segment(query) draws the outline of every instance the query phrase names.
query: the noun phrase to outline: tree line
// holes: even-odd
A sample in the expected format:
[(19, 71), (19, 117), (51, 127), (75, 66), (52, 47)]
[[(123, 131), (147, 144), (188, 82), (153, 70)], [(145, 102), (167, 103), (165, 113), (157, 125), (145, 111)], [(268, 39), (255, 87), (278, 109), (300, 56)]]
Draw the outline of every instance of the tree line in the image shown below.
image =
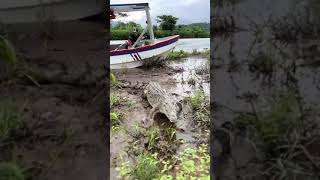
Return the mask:
[[(164, 15), (160, 16), (157, 16), (157, 21), (158, 25), (153, 25), (154, 33), (156, 38), (160, 38), (169, 36), (174, 35), (180, 35), (180, 38), (209, 38), (210, 36), (210, 27), (209, 23), (196, 23), (185, 25), (177, 25), (178, 18), (175, 17), (171, 15)], [(135, 28), (138, 29), (140, 33), (142, 32), (144, 27), (141, 26), (141, 25), (134, 22), (130, 22), (126, 23), (122, 22), (118, 22), (117, 24), (112, 25), (111, 30), (111, 39), (114, 40), (123, 40), (127, 39), (130, 34)], [(148, 34), (145, 35), (148, 37)]]

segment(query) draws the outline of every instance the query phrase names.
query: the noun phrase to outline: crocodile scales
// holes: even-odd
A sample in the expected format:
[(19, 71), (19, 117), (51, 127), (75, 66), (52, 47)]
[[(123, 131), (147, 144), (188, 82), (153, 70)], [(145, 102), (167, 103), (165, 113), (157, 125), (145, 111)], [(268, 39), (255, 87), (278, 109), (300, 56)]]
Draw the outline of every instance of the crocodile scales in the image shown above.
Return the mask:
[(159, 83), (155, 82), (150, 82), (145, 88), (144, 92), (146, 96), (149, 103), (152, 107), (149, 114), (149, 123), (153, 123), (154, 116), (158, 113), (163, 113), (170, 121), (174, 123), (178, 123), (179, 118), (182, 111), (182, 105), (175, 98), (159, 85)]

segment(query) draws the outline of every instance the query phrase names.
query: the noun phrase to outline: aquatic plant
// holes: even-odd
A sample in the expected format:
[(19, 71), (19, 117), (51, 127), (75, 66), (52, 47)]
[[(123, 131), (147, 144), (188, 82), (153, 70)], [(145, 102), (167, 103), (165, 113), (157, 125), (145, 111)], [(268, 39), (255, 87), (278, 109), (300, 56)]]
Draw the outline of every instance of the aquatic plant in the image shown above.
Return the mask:
[(10, 162), (1, 162), (0, 165), (0, 180), (25, 180), (25, 177), (23, 171), (16, 163)]

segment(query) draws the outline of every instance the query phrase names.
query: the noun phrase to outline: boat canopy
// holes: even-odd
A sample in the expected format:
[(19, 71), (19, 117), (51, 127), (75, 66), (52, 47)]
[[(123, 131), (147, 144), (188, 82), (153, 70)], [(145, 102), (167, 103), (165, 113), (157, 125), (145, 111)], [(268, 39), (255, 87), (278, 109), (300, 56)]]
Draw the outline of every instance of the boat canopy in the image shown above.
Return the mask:
[(111, 4), (110, 7), (110, 19), (115, 19), (115, 13), (128, 12), (140, 11), (144, 11), (146, 12), (147, 20), (147, 25), (146, 29), (142, 32), (136, 42), (132, 47), (134, 48), (146, 32), (147, 31), (149, 32), (150, 36), (150, 43), (151, 45), (155, 43), (155, 39), (153, 29), (151, 18), (149, 10), (150, 10), (149, 4), (147, 3), (134, 3), (132, 4)]
[(149, 4), (147, 3), (135, 3), (133, 4), (111, 4), (110, 7), (111, 11), (116, 12), (116, 13), (119, 12), (128, 12), (141, 11), (145, 11), (147, 7), (148, 8), (149, 8)]

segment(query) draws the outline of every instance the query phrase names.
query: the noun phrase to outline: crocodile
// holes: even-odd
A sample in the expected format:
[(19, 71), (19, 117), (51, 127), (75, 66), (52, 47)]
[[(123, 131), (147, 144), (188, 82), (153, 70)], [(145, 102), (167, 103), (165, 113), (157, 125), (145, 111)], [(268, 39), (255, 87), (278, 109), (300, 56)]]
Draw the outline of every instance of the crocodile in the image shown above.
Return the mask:
[(144, 93), (147, 98), (147, 100), (152, 107), (152, 108), (149, 113), (148, 117), (148, 121), (150, 121), (146, 123), (152, 124), (154, 120), (154, 116), (158, 113), (161, 113), (165, 115), (169, 120), (170, 121), (176, 124), (178, 123), (178, 121), (183, 117), (180, 117), (182, 110), (182, 104), (175, 99), (175, 97), (170, 94), (164, 89), (161, 87), (159, 83), (155, 82), (151, 82), (144, 88)]

